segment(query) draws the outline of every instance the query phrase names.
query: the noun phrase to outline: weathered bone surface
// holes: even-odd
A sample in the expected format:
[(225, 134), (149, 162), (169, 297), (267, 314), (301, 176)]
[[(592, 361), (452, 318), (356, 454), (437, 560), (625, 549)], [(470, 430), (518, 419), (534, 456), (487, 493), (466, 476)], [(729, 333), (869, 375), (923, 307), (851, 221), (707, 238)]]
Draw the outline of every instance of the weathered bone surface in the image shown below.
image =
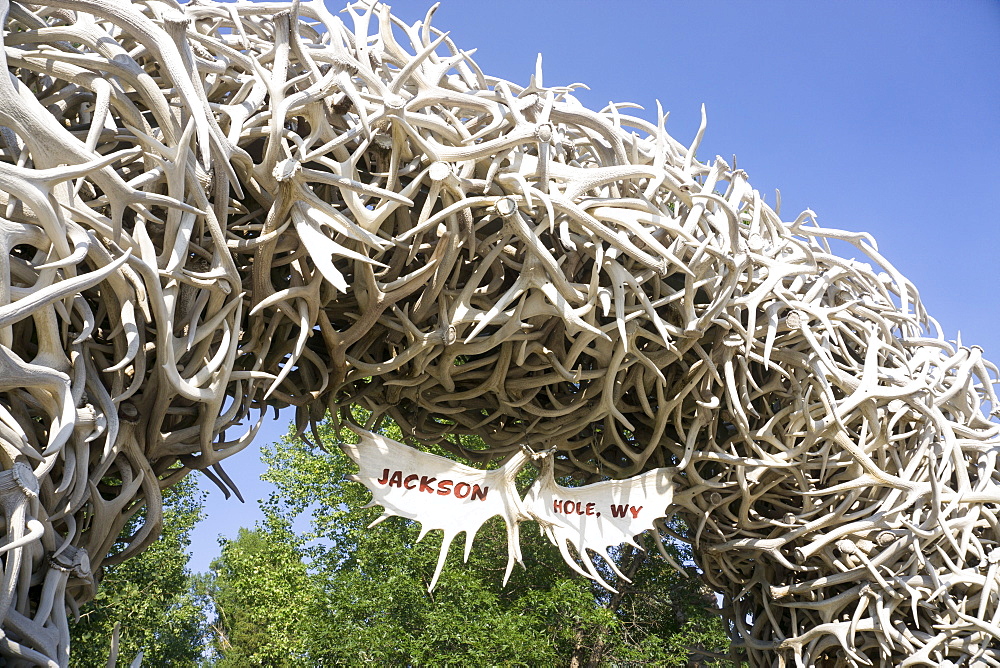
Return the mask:
[[(681, 469), (674, 511), (687, 519), (706, 582), (725, 595), (726, 612), (753, 665), (1000, 665), (1000, 493), (997, 370), (979, 350), (947, 343), (910, 284), (880, 256), (869, 235), (818, 227), (809, 211), (788, 223), (767, 207), (739, 169), (694, 159), (701, 131), (689, 147), (623, 108), (585, 109), (567, 88), (545, 86), (539, 70), (526, 88), (489, 76), (429, 21), (404, 26), (383, 6), (355, 5), (336, 18), (317, 0), (295, 4), (90, 0), (52, 0), (42, 5), (1, 2), (6, 78), (0, 78), (0, 478), (3, 524), (0, 651), (13, 664), (68, 664), (67, 615), (92, 595), (101, 567), (138, 553), (159, 533), (161, 491), (195, 468), (231, 487), (218, 462), (249, 444), (267, 406), (297, 405), (300, 426), (356, 403), (399, 422), (414, 443), (440, 443), (474, 463), (509, 456), (523, 445), (558, 449), (557, 468), (590, 481), (627, 477), (661, 466)], [(869, 261), (842, 260), (829, 251), (831, 238), (852, 243)], [(489, 449), (463, 451), (459, 434), (479, 434)], [(143, 507), (146, 517), (130, 537), (118, 534)]]

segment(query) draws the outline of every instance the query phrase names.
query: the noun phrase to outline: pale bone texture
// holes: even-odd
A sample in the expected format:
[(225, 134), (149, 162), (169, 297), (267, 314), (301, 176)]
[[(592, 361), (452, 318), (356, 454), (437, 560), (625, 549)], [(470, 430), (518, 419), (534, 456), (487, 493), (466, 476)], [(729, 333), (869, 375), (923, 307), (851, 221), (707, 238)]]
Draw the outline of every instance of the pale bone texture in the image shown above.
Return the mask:
[[(102, 568), (139, 552), (159, 534), (162, 490), (196, 469), (230, 488), (219, 462), (251, 442), (268, 407), (296, 406), (301, 429), (330, 410), (347, 420), (352, 404), (398, 422), (411, 445), (437, 443), (474, 464), (556, 447), (556, 473), (587, 482), (626, 478), (661, 466), (680, 469), (672, 513), (686, 520), (705, 582), (721, 594), (734, 637), (753, 665), (1000, 665), (1000, 493), (997, 370), (977, 348), (947, 343), (908, 282), (880, 255), (869, 235), (819, 227), (810, 211), (784, 222), (733, 165), (694, 157), (704, 128), (685, 146), (656, 124), (629, 115), (627, 104), (589, 111), (565, 87), (544, 85), (540, 66), (526, 87), (489, 76), (428, 20), (405, 26), (383, 5), (355, 4), (336, 17), (319, 0), (290, 4), (91, 0), (53, 0), (42, 5), (0, 1), (7, 78), (0, 78), (0, 501), (3, 512), (0, 651), (11, 665), (69, 664), (67, 618), (92, 595)], [(841, 259), (828, 242), (847, 242), (864, 261)], [(458, 438), (481, 436), (486, 449), (466, 449)]]

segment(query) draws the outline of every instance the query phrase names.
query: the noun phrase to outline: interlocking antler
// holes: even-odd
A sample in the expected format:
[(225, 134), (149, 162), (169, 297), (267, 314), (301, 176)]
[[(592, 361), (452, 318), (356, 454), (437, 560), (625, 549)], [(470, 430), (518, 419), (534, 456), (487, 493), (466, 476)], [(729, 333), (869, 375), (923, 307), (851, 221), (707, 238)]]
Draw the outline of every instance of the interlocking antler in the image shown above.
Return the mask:
[[(819, 227), (810, 211), (784, 223), (736, 168), (694, 158), (705, 124), (690, 147), (667, 135), (662, 110), (653, 124), (625, 113), (625, 105), (586, 110), (567, 87), (545, 87), (540, 68), (526, 88), (488, 76), (429, 19), (407, 26), (378, 4), (349, 5), (343, 22), (316, 0), (291, 4), (86, 0), (59, 0), (41, 5), (1, 3), (6, 78), (0, 80), (0, 495), (4, 518), (0, 654), (41, 665), (68, 663), (67, 611), (90, 597), (99, 568), (140, 551), (159, 533), (161, 491), (195, 468), (235, 490), (219, 462), (252, 441), (267, 406), (297, 405), (299, 427), (356, 403), (397, 421), (414, 442), (436, 442), (475, 462), (502, 457), (522, 447), (557, 448), (557, 467), (589, 481), (626, 477), (666, 465), (680, 469), (674, 510), (686, 517), (706, 581), (726, 596), (726, 612), (754, 665), (810, 664), (826, 657), (849, 665), (1000, 664), (999, 523), (997, 369), (972, 348), (947, 343), (915, 292), (865, 235)], [(826, 242), (850, 242), (868, 263), (836, 257)], [(480, 435), (488, 449), (465, 450), (456, 435)]]

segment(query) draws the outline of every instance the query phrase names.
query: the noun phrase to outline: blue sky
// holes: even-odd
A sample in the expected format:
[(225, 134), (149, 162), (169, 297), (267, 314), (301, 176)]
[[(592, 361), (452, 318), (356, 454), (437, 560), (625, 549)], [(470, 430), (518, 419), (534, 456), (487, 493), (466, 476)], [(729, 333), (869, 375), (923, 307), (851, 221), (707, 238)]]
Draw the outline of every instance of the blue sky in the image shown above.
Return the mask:
[[(591, 89), (577, 94), (587, 107), (600, 109), (610, 100), (640, 103), (647, 111), (639, 113), (654, 120), (657, 98), (670, 113), (667, 131), (688, 145), (698, 128), (702, 102), (707, 106), (708, 127), (698, 158), (733, 157), (773, 207), (775, 187), (781, 190), (782, 218), (791, 221), (805, 207), (815, 211), (822, 226), (872, 232), (883, 255), (915, 283), (927, 308), (952, 340), (960, 330), (963, 343), (982, 345), (988, 358), (1000, 363), (1000, 115), (1000, 2), (989, 0), (793, 1), (727, 2), (512, 0), (488, 4), (479, 0), (445, 0), (432, 21), (465, 50), (478, 49), (473, 57), (485, 72), (525, 85), (533, 72), (537, 53), (542, 52), (547, 85), (586, 83)], [(224, 464), (247, 498), (246, 505), (210, 490), (208, 519), (195, 531), (191, 568), (203, 571), (218, 553), (217, 535), (235, 536), (239, 526), (251, 526), (260, 516), (256, 501), (271, 492), (259, 479), (262, 469), (253, 448)], [(431, 1), (407, 0), (392, 4), (394, 13), (411, 23), (423, 17)], [(290, 414), (270, 424), (257, 440), (266, 443), (285, 432)], [(336, 12), (342, 5), (327, 1)]]

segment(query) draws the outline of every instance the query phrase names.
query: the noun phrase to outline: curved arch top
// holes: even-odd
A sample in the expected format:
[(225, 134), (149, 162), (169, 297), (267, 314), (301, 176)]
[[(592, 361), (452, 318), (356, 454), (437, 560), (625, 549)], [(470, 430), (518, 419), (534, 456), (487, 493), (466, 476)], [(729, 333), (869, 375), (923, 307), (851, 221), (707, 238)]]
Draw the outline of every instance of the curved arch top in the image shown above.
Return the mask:
[[(318, 0), (294, 4), (56, 0), (42, 7), (11, 2), (3, 18), (5, 66), (15, 77), (0, 80), (0, 365), (0, 500), (5, 518), (0, 654), (43, 665), (69, 663), (67, 612), (92, 596), (102, 566), (135, 555), (159, 534), (161, 491), (195, 469), (230, 487), (220, 461), (250, 444), (268, 407), (294, 405), (301, 430), (330, 410), (347, 420), (352, 404), (394, 419), (414, 443), (437, 443), (475, 464), (502, 458), (525, 446), (556, 449), (556, 467), (588, 481), (623, 478), (667, 465), (681, 471), (672, 511), (686, 518), (705, 581), (724, 596), (726, 614), (753, 665), (892, 665), (1000, 663), (1000, 555), (997, 370), (977, 348), (947, 343), (910, 282), (880, 255), (869, 235), (819, 227), (809, 210), (786, 222), (765, 203), (741, 169), (695, 157), (704, 126), (690, 146), (624, 108), (586, 109), (567, 87), (545, 86), (539, 73), (525, 87), (490, 76), (428, 20), (407, 26), (380, 4), (355, 4), (336, 17)], [(864, 261), (843, 259), (830, 252), (831, 239), (852, 244)], [(112, 555), (122, 529), (143, 508), (146, 518)], [(465, 450), (456, 435), (481, 436), (487, 450)]]

